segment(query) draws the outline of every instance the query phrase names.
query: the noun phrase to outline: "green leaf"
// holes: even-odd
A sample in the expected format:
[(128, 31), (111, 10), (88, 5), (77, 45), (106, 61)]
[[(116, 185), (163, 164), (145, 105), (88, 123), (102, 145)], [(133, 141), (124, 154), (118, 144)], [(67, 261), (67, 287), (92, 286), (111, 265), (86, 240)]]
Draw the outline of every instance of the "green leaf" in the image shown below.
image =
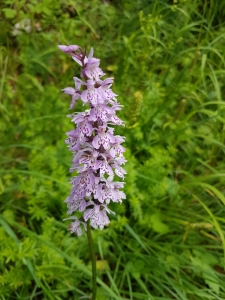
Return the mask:
[(147, 248), (140, 238), (134, 230), (127, 224), (125, 224), (125, 227), (130, 233), (138, 242), (145, 251), (149, 254), (150, 254), (149, 250)]
[[(91, 278), (92, 274), (91, 271), (87, 268), (85, 264), (83, 264), (81, 260), (80, 260), (76, 257), (71, 257), (60, 249), (50, 242), (45, 240), (38, 235), (21, 225), (15, 222), (11, 222), (22, 231), (23, 231), (28, 234), (31, 235), (42, 242), (42, 243), (46, 244), (49, 248), (54, 250), (64, 258), (74, 264), (78, 270), (82, 271)], [(110, 295), (115, 299), (120, 300), (124, 298), (122, 298), (117, 296), (99, 277), (97, 277), (97, 281), (104, 289)], [(1, 216), (0, 215), (0, 220), (7, 224)]]
[(205, 283), (209, 285), (209, 286), (215, 293), (219, 294), (220, 290), (220, 285), (218, 281), (213, 281), (213, 280), (212, 278), (208, 279), (205, 278)]
[(5, 8), (1, 10), (5, 12), (4, 13), (6, 17), (7, 18), (11, 19), (15, 17), (16, 15), (16, 10)]
[(152, 215), (151, 214), (150, 221), (152, 225), (153, 230), (157, 232), (162, 234), (166, 234), (169, 230), (168, 224), (167, 226), (166, 224), (162, 222), (161, 217), (161, 216), (158, 212), (156, 213)]
[(167, 191), (170, 196), (170, 197), (174, 197), (178, 194), (179, 190), (179, 188), (180, 188), (178, 183), (175, 181), (167, 177), (166, 176), (163, 180), (165, 183), (166, 181), (167, 187)]

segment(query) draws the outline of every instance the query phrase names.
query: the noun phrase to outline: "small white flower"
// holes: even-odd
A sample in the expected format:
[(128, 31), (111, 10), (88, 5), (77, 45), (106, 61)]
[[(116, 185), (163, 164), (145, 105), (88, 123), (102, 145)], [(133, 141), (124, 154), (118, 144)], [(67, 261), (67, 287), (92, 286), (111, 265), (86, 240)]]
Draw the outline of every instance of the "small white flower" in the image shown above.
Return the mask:
[(22, 20), (14, 25), (14, 30), (13, 28), (12, 34), (15, 36), (20, 34), (24, 31), (28, 33), (32, 32), (31, 31), (31, 24), (30, 19), (25, 18), (25, 19)]

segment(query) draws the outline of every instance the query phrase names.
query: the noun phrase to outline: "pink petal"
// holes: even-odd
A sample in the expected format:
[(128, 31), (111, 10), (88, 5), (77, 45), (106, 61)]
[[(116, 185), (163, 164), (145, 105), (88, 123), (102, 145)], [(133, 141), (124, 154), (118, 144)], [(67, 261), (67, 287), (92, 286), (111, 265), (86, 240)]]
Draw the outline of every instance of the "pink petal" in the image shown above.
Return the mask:
[(75, 90), (74, 88), (68, 87), (61, 90), (64, 91), (65, 94), (74, 95), (76, 91)]
[(101, 140), (98, 135), (96, 136), (95, 136), (92, 142), (92, 145), (95, 147), (93, 148), (99, 149), (99, 148), (101, 144)]
[(74, 56), (72, 56), (72, 59), (77, 62), (80, 66), (82, 66), (82, 62), (80, 60)]
[(94, 49), (92, 48), (91, 47), (90, 52), (88, 56), (88, 60), (92, 58), (93, 57)]
[(88, 90), (84, 90), (86, 91), (83, 91), (81, 95), (81, 99), (84, 103), (88, 102), (88, 97), (87, 99), (88, 94)]

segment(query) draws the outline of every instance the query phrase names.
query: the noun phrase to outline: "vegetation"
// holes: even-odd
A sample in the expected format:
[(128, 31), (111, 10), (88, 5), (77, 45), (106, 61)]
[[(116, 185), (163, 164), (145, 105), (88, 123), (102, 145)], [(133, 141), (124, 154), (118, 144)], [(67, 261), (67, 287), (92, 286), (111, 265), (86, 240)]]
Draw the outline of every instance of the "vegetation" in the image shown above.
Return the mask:
[[(70, 187), (68, 181), (71, 156), (64, 143), (66, 131), (71, 130), (71, 123), (67, 117), (70, 98), (59, 91), (63, 88), (74, 84), (70, 79), (79, 73), (79, 69), (70, 58), (57, 49), (58, 44), (77, 44), (88, 49), (94, 47), (96, 56), (101, 58), (102, 69), (115, 78), (114, 90), (124, 107), (119, 116), (125, 120), (126, 128), (116, 128), (118, 134), (126, 136), (126, 188), (127, 200), (111, 209), (117, 212), (107, 229), (93, 232), (97, 261), (98, 283), (98, 300), (113, 299), (150, 300), (187, 300), (225, 299), (225, 219), (224, 215), (225, 193), (225, 165), (224, 161), (225, 145), (225, 102), (223, 98), (225, 87), (224, 55), (225, 51), (225, 2), (213, 0), (174, 1), (158, 0), (121, 1), (83, 0), (69, 1), (57, 0), (1, 0), (0, 25), (0, 67), (1, 71), (0, 96), (1, 167), (0, 174), (0, 299), (37, 300), (42, 299), (73, 300), (91, 293), (91, 265), (87, 236), (76, 237), (67, 232), (67, 222), (61, 222), (66, 216), (66, 204), (62, 202), (68, 195)], [(77, 112), (82, 109), (80, 102), (75, 108)]]

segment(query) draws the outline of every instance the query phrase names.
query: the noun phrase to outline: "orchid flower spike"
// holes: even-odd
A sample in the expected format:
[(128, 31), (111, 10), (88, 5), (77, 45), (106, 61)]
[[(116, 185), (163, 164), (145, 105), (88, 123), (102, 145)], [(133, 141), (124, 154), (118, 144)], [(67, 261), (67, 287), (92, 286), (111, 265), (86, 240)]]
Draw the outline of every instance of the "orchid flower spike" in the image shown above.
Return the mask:
[[(116, 95), (112, 90), (113, 78), (100, 79), (105, 74), (99, 66), (101, 60), (93, 57), (94, 51), (92, 47), (89, 54), (86, 58), (86, 51), (83, 51), (81, 47), (76, 45), (58, 45), (59, 49), (68, 54), (82, 67), (81, 72), (82, 80), (74, 76), (75, 87), (66, 87), (62, 91), (72, 97), (70, 108), (71, 110), (79, 99), (88, 107), (84, 112), (74, 113), (69, 116), (76, 127), (67, 133), (68, 138), (65, 141), (72, 153), (72, 165), (70, 171), (72, 172), (76, 171), (78, 175), (72, 177), (70, 181), (72, 186), (70, 194), (65, 201), (67, 205), (69, 215), (74, 214), (68, 218), (73, 220), (68, 229), (80, 236), (83, 229), (86, 230), (88, 219), (93, 228), (101, 230), (111, 222), (107, 216), (113, 212), (109, 208), (110, 202), (117, 202), (121, 203), (126, 197), (122, 190), (124, 186), (124, 176), (126, 173), (122, 166), (126, 161), (123, 155), (125, 148), (121, 145), (124, 141), (124, 137), (118, 135), (114, 135), (114, 128), (109, 125), (115, 125), (124, 126), (123, 122), (116, 114), (117, 110), (121, 110), (121, 107), (117, 101)], [(77, 211), (83, 214), (80, 218), (74, 215)], [(120, 178), (120, 181), (114, 181), (115, 175)]]

